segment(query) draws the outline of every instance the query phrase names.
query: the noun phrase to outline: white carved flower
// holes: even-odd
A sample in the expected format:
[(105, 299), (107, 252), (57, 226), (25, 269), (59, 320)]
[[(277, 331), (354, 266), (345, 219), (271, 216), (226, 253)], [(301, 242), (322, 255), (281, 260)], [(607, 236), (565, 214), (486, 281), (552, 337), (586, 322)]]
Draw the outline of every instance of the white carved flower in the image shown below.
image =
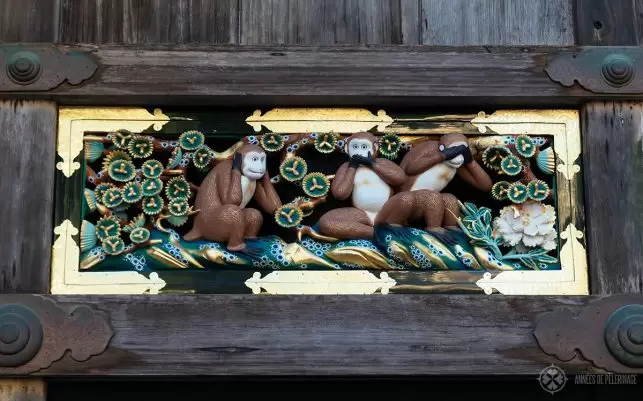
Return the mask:
[(556, 244), (557, 234), (554, 226), (556, 218), (555, 211), (552, 206), (543, 204), (539, 202), (528, 201), (522, 204), (509, 206), (501, 209), (499, 216), (494, 219), (493, 224), (493, 237), (502, 239), (504, 245), (521, 247), (540, 247), (548, 251), (556, 248)]

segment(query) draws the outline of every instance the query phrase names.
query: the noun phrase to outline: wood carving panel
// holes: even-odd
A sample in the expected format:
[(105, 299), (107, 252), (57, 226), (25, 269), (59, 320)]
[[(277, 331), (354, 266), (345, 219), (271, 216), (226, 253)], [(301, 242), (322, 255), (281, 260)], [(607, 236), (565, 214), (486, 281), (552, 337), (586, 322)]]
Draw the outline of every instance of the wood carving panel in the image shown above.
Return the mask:
[(255, 110), (245, 114), (123, 109), (88, 109), (66, 108), (61, 111), (57, 192), (59, 197), (52, 288), (53, 293), (153, 293), (171, 291), (205, 293), (359, 294), (417, 292), (445, 292), (524, 294), (583, 294), (588, 292), (582, 221), (576, 218), (581, 196), (573, 191), (580, 179), (578, 115), (573, 111), (536, 111), (522, 110), (475, 116), (413, 116), (361, 109), (295, 109)]

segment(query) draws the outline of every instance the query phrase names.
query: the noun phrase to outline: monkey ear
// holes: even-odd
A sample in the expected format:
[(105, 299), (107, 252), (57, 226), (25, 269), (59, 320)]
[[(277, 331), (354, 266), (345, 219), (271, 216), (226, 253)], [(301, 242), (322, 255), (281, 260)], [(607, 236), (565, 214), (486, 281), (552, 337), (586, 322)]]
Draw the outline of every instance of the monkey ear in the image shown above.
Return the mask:
[(349, 141), (346, 141), (344, 144), (343, 150), (347, 155), (348, 153), (348, 149)]
[(379, 141), (375, 141), (373, 144), (373, 157), (377, 156), (378, 155), (379, 145)]

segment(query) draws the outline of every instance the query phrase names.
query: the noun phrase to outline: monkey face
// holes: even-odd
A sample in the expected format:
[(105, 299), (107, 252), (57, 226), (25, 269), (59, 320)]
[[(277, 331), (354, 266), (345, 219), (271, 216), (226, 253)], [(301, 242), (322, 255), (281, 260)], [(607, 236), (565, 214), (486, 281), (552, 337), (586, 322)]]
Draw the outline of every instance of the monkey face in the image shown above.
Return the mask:
[[(456, 147), (463, 145), (468, 147), (468, 143), (467, 139), (464, 135), (460, 134), (449, 134), (443, 135), (440, 139), (440, 143), (439, 147), (440, 151), (442, 151), (447, 148), (451, 148)], [(458, 168), (462, 166), (465, 160), (463, 155), (459, 155), (454, 158), (450, 160), (445, 161), (444, 163), (454, 168)]]
[(242, 164), (242, 174), (248, 178), (252, 180), (258, 180), (263, 177), (266, 171), (266, 154), (263, 152), (257, 152), (253, 151), (245, 154)]
[(375, 156), (377, 149), (377, 145), (374, 145), (372, 141), (362, 138), (356, 138), (351, 140), (347, 143), (345, 151), (351, 157), (359, 155), (363, 157), (370, 158)]

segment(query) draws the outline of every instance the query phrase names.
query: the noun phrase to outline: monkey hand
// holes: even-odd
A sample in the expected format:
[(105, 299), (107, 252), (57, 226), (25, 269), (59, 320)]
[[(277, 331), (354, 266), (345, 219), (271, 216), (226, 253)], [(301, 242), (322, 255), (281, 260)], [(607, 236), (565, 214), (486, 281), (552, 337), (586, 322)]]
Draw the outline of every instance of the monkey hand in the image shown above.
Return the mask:
[(468, 150), (468, 147), (465, 145), (460, 145), (458, 146), (445, 148), (442, 152), (445, 158), (445, 160), (451, 160), (460, 155), (464, 152)]
[(235, 170), (241, 170), (243, 159), (243, 155), (239, 153), (235, 153), (233, 157), (232, 165), (232, 169)]
[(352, 157), (352, 160), (356, 160), (357, 163), (360, 164), (367, 166), (371, 166), (373, 165), (375, 161), (371, 158), (369, 157), (365, 157), (360, 155), (356, 155)]
[(464, 160), (463, 164), (465, 165), (470, 164), (473, 160), (473, 156), (471, 152), (469, 147), (465, 147), (465, 149), (462, 153)]

